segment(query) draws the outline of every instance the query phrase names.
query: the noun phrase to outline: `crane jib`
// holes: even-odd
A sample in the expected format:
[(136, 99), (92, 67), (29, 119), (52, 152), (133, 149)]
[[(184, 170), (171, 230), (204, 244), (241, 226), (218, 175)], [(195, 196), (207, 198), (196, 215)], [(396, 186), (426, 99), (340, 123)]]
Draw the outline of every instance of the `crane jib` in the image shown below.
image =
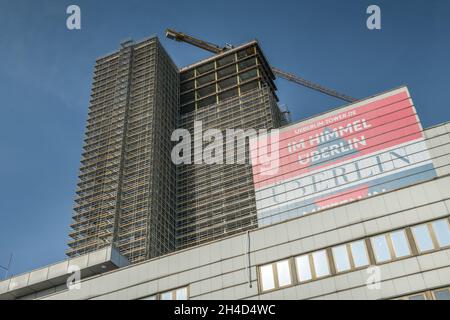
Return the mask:
[[(271, 66), (273, 73), (280, 77), (306, 87), (328, 95), (348, 102), (354, 102), (358, 100), (351, 97), (333, 90), (314, 83), (308, 80), (304, 79), (292, 74), (285, 72)], [(210, 52), (217, 54), (224, 52), (230, 48), (226, 47), (222, 47), (196, 38), (180, 32), (175, 31), (171, 29), (166, 29), (166, 37), (173, 40), (190, 44)]]

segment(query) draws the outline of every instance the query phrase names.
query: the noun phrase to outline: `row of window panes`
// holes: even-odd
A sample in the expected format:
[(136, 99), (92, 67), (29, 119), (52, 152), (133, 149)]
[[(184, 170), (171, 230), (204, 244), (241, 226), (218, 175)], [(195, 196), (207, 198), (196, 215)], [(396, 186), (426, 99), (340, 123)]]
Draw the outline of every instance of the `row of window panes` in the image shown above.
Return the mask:
[[(326, 249), (321, 250), (296, 257), (292, 259), (287, 259), (259, 267), (260, 273), (261, 288), (263, 292), (292, 285), (294, 281), (291, 268), (296, 270), (296, 280), (300, 283), (329, 276), (333, 273), (339, 273), (357, 269), (371, 265), (369, 250), (373, 253), (374, 259), (373, 263), (379, 264), (413, 255), (413, 246), (417, 249), (417, 253), (421, 254), (450, 246), (450, 227), (448, 218), (435, 221), (371, 237), (368, 242), (360, 240)], [(407, 232), (411, 232), (413, 243), (408, 240)], [(370, 249), (365, 245), (370, 243)], [(331, 258), (334, 264), (331, 265)]]
[[(227, 55), (221, 58), (216, 61), (218, 69), (219, 68), (232, 63), (236, 61), (234, 54), (230, 54), (232, 55)], [(211, 62), (197, 67), (197, 76), (204, 74), (211, 71), (215, 69), (214, 62)], [(244, 59), (248, 56), (255, 54), (255, 48), (251, 47), (243, 50), (237, 53), (238, 60)], [(180, 77), (180, 81), (184, 81), (193, 77), (194, 77), (194, 68), (181, 73)]]
[[(238, 74), (239, 79), (241, 83), (246, 81), (257, 77), (258, 73), (256, 67), (247, 71)], [(237, 84), (237, 78), (234, 76), (218, 81), (219, 90), (223, 90)], [(209, 75), (202, 77), (197, 80), (197, 86), (202, 86), (202, 85), (215, 80), (214, 74), (209, 74)], [(181, 88), (181, 92), (194, 89), (194, 85), (193, 81), (182, 85)], [(185, 93), (187, 94), (182, 94), (182, 98), (183, 97), (186, 97), (189, 93)], [(219, 74), (218, 79), (225, 77)], [(225, 71), (229, 71), (232, 69), (226, 68)], [(212, 91), (216, 91), (214, 83), (212, 86), (215, 89)], [(234, 72), (224, 75), (227, 76)], [(190, 93), (192, 95), (194, 94), (191, 91)], [(203, 89), (204, 88), (199, 88), (199, 90)], [(188, 98), (184, 98), (185, 101)]]
[(450, 287), (446, 287), (448, 288), (442, 288), (423, 292), (414, 294), (412, 295), (401, 297), (395, 300), (450, 300)]
[(186, 287), (182, 287), (184, 288), (180, 288), (172, 290), (146, 297), (139, 299), (142, 300), (188, 300), (188, 288)]
[[(238, 96), (238, 92), (237, 88), (235, 88), (219, 93), (218, 97), (220, 102), (221, 102), (229, 98)], [(217, 103), (216, 99), (216, 95), (202, 99), (197, 102), (197, 107), (201, 108), (212, 105)], [(251, 90), (259, 88), (259, 84), (258, 81), (251, 81), (251, 82), (240, 85), (240, 90), (241, 94), (242, 94)], [(183, 105), (181, 109), (182, 114), (189, 112), (195, 111), (195, 102)], [(190, 97), (186, 97), (187, 101), (194, 98), (193, 92)]]
[[(247, 83), (240, 85), (240, 91), (241, 95), (248, 92), (259, 88), (259, 81), (255, 80), (257, 81), (251, 81)], [(199, 108), (203, 107), (210, 106), (216, 103), (215, 98), (215, 96), (213, 96), (197, 102), (197, 107)], [(181, 115), (184, 115), (191, 112), (195, 110), (195, 103), (193, 102), (189, 104), (182, 105), (181, 110)], [(227, 96), (227, 92), (224, 92), (222, 96), (219, 96), (219, 99), (222, 101), (228, 98)]]

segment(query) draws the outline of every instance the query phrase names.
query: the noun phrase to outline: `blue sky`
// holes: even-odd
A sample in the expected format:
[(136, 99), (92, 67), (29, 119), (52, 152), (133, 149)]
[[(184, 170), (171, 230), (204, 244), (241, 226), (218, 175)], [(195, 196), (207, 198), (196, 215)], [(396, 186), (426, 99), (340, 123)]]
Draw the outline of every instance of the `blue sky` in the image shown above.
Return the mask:
[[(424, 127), (450, 120), (449, 76), (450, 72), (450, 23), (448, 16), (450, 0), (368, 1), (364, 0), (228, 1), (152, 1), (58, 0), (48, 1), (0, 0), (0, 151), (0, 265), (7, 263), (10, 251), (14, 253), (12, 272), (18, 273), (64, 259), (65, 252), (88, 105), (93, 66), (96, 58), (116, 50), (121, 41), (131, 37), (137, 41), (156, 33), (177, 65), (184, 66), (210, 55), (199, 49), (164, 39), (164, 29), (170, 27), (218, 44), (240, 44), (255, 38), (259, 40), (267, 57), (272, 65), (358, 98), (369, 96), (404, 84), (408, 84)], [(287, 104), (295, 121), (343, 104), (339, 101), (282, 80), (277, 80), (280, 103)], [(79, 4), (82, 12), (82, 30), (69, 32), (66, 28), (66, 7), (71, 4)], [(382, 14), (382, 31), (369, 31), (366, 27), (366, 8), (371, 4), (380, 5)]]

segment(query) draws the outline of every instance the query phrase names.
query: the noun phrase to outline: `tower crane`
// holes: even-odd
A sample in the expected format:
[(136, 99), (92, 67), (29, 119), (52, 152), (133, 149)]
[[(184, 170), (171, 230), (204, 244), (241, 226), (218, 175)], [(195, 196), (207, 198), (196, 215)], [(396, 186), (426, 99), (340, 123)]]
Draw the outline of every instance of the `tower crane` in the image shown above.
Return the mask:
[[(274, 74), (282, 78), (287, 80), (328, 95), (348, 102), (353, 102), (357, 101), (357, 99), (328, 88), (322, 86), (300, 77), (290, 73), (286, 72), (272, 66), (271, 68)], [(204, 41), (183, 33), (176, 31), (172, 29), (166, 29), (166, 37), (173, 40), (180, 42), (184, 42), (205, 50), (213, 53), (218, 54), (222, 53), (233, 48), (233, 46), (228, 44), (223, 47)]]

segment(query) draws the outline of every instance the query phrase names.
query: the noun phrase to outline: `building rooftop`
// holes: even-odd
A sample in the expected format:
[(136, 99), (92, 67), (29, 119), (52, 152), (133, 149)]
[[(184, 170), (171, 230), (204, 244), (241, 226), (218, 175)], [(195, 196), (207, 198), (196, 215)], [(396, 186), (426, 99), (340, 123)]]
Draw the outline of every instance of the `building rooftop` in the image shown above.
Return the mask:
[(100, 250), (92, 252), (88, 254), (73, 258), (60, 262), (22, 274), (14, 276), (0, 282), (0, 300), (16, 298), (50, 289), (54, 292), (61, 290), (66, 289), (66, 282), (73, 266), (80, 268), (81, 278), (84, 279), (129, 265), (129, 261), (114, 248), (110, 246)]

